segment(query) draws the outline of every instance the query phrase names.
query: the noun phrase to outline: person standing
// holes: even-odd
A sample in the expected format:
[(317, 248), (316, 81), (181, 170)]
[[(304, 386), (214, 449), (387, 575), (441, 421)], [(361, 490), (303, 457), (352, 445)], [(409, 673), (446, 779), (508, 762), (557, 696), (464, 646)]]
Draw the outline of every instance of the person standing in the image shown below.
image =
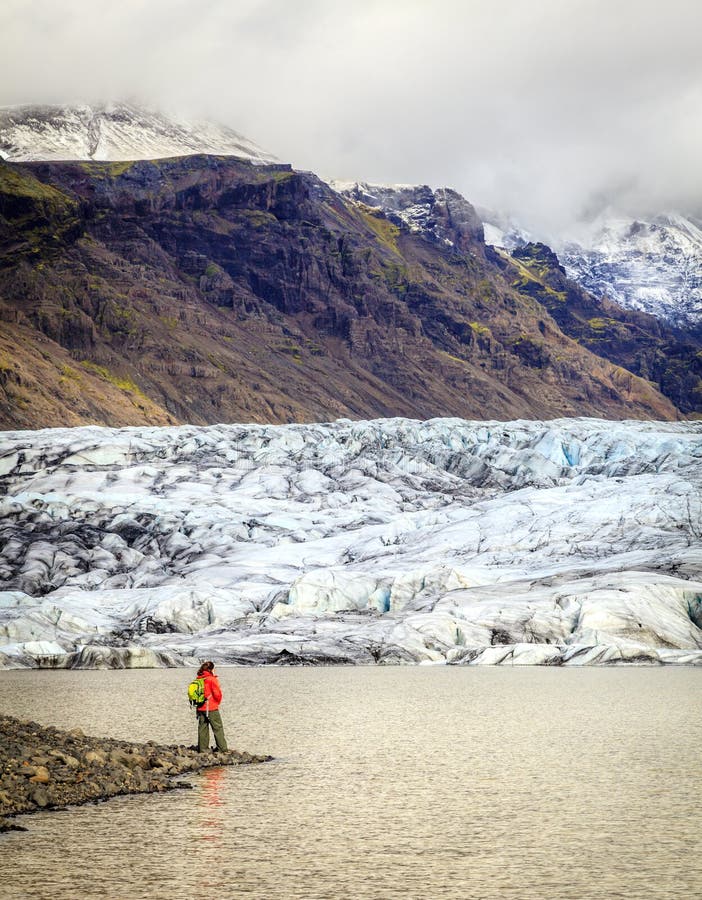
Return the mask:
[(222, 691), (217, 677), (214, 673), (214, 662), (206, 661), (200, 667), (197, 677), (203, 679), (205, 700), (197, 709), (198, 735), (198, 752), (206, 752), (209, 748), (209, 730), (211, 727), (215, 740), (217, 752), (226, 752), (228, 748), (224, 733), (222, 720), (219, 708), (222, 698)]

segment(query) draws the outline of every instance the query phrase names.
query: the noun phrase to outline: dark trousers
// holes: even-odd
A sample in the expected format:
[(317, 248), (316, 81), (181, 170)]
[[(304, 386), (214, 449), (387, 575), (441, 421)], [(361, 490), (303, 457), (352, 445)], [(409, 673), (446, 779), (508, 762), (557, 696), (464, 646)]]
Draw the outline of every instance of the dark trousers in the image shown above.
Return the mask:
[(224, 751), (228, 750), (227, 743), (225, 738), (222, 720), (219, 710), (215, 710), (209, 712), (197, 711), (198, 733), (198, 749), (200, 753), (209, 749), (209, 729), (211, 727), (215, 740), (217, 750)]

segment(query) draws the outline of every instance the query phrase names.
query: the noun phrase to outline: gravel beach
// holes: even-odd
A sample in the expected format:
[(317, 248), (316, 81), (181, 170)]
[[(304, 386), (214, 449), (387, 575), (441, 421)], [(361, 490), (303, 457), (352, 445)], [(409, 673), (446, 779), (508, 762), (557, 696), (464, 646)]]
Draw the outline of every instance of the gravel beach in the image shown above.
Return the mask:
[(272, 758), (233, 750), (223, 753), (211, 751), (200, 753), (186, 745), (162, 745), (154, 742), (138, 743), (86, 736), (79, 728), (67, 731), (0, 714), (0, 831), (25, 830), (13, 818), (17, 815), (106, 799), (118, 795), (156, 792), (192, 786), (187, 782), (175, 780), (174, 776), (193, 773), (208, 767), (266, 762)]

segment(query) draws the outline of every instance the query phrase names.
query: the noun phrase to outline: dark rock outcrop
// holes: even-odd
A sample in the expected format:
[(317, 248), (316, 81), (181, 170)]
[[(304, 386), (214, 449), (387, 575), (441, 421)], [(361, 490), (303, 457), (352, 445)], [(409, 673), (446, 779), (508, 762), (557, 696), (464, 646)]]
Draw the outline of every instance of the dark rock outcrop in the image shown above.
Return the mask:
[(0, 832), (20, 828), (11, 817), (46, 809), (57, 809), (125, 794), (160, 792), (177, 788), (190, 787), (190, 783), (174, 780), (175, 776), (194, 773), (209, 766), (234, 765), (265, 762), (272, 758), (237, 751), (197, 753), (193, 748), (180, 745), (161, 745), (151, 742), (144, 744), (86, 736), (79, 728), (67, 731), (3, 715), (0, 719)]

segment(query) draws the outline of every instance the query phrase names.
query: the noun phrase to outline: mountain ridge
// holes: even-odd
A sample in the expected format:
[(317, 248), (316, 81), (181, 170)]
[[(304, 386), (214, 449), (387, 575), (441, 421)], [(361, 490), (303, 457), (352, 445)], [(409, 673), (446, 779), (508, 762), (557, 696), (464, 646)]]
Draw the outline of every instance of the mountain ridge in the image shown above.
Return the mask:
[[(374, 416), (548, 417), (573, 414), (672, 418), (697, 410), (698, 377), (670, 379), (656, 359), (673, 344), (657, 327), (637, 319), (633, 352), (630, 326), (625, 342), (593, 340), (587, 322), (623, 316), (555, 281), (565, 276), (540, 260), (506, 258), (485, 243), (482, 219), (467, 200), (451, 188), (330, 182), (273, 160), (236, 132), (208, 125), (200, 128), (125, 103), (14, 111), (9, 133), (0, 111), (0, 147), (25, 129), (31, 157), (69, 150), (82, 159), (0, 161), (0, 379), (0, 420), (10, 427), (92, 422), (114, 425), (245, 420), (280, 422)], [(163, 139), (176, 154), (162, 159), (124, 159), (164, 148)], [(568, 297), (566, 317), (553, 297)], [(218, 146), (222, 153), (192, 152)], [(677, 351), (683, 366), (688, 345)]]
[[(556, 240), (554, 247), (570, 277), (591, 293), (629, 309), (649, 313), (677, 327), (691, 329), (702, 337), (702, 226), (695, 218), (672, 214), (636, 219), (609, 211), (589, 226), (587, 238)], [(259, 163), (279, 163), (277, 158), (229, 127), (145, 108), (134, 103), (115, 102), (95, 104), (37, 105), (0, 108), (0, 156), (10, 161), (84, 160), (123, 161), (164, 158), (202, 153), (231, 155)], [(383, 211), (391, 221), (402, 222), (411, 230), (428, 232), (432, 198), (443, 192), (446, 204), (461, 195), (449, 188), (433, 189), (425, 185), (384, 185), (330, 180), (329, 184), (347, 198)], [(484, 227), (488, 243), (510, 250), (539, 239), (503, 215), (481, 208), (478, 227)]]
[(256, 165), (232, 157), (192, 156), (154, 162), (0, 163), (0, 295), (3, 324), (1, 367), (5, 395), (0, 406), (4, 427), (91, 423), (118, 424), (236, 421), (305, 421), (324, 418), (402, 415), (428, 419), (440, 414), (476, 418), (542, 418), (575, 414), (674, 419), (676, 409), (647, 382), (592, 354), (564, 335), (544, 308), (513, 288), (514, 276), (471, 229), (470, 205), (460, 197), (465, 219), (443, 218), (444, 238), (409, 233), (379, 212), (348, 202), (315, 176), (280, 165)]
[[(672, 212), (637, 218), (608, 211), (586, 227), (581, 225), (578, 238), (568, 237), (552, 242), (567, 275), (599, 299), (613, 302), (624, 308), (652, 315), (672, 326), (692, 332), (702, 338), (702, 223), (694, 217)], [(529, 229), (494, 211), (481, 208), (480, 215), (484, 225), (487, 243), (512, 252), (530, 243), (543, 243)]]
[[(511, 284), (519, 293), (536, 299), (550, 314), (564, 333), (593, 352), (657, 384), (685, 415), (702, 411), (702, 330), (681, 326), (663, 317), (588, 291), (547, 244), (532, 242), (528, 234), (509, 221), (483, 210), (476, 210), (456, 192), (449, 189), (432, 190), (428, 185), (376, 185), (363, 182), (331, 182), (332, 187), (352, 202), (375, 209), (409, 231), (453, 246), (453, 242), (442, 233), (442, 221), (451, 220), (451, 208), (459, 210), (457, 218), (468, 224), (465, 231), (475, 239), (488, 245), (485, 251), (498, 266), (517, 265)], [(434, 212), (443, 206), (447, 209), (443, 216)], [(531, 348), (530, 342), (525, 342), (522, 349)], [(509, 250), (508, 254), (499, 254), (501, 249)], [(495, 244), (499, 253), (492, 253)]]

